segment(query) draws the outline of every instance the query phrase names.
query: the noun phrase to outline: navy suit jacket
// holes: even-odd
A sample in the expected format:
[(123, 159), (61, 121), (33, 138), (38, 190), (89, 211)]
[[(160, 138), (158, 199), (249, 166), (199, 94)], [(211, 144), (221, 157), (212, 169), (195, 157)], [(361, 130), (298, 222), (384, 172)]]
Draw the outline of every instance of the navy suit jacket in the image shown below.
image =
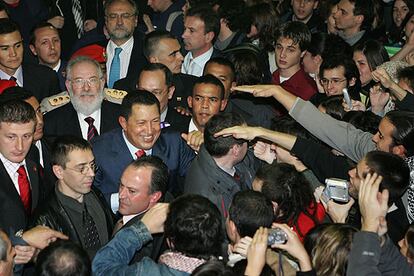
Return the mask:
[[(9, 235), (14, 235), (18, 230), (26, 228), (30, 218), (26, 213), (20, 197), (13, 183), (2, 162), (0, 162), (0, 214), (0, 228), (4, 229)], [(26, 166), (31, 188), (31, 196), (32, 204), (31, 202), (32, 211), (36, 208), (39, 202), (44, 199), (44, 193), (39, 178), (39, 168), (33, 161), (26, 159)]]
[[(93, 150), (96, 162), (98, 166), (98, 170), (95, 177), (94, 185), (100, 189), (109, 203), (111, 194), (118, 192), (120, 178), (124, 170), (133, 160), (132, 156), (123, 137), (121, 128), (118, 128), (104, 134), (93, 140)], [(190, 149), (178, 133), (166, 130), (162, 130), (161, 134), (152, 149), (152, 155), (156, 156), (162, 159), (167, 166), (169, 171), (169, 177), (168, 190), (176, 195), (182, 193), (183, 189), (183, 180), (192, 161), (195, 156), (194, 150)]]

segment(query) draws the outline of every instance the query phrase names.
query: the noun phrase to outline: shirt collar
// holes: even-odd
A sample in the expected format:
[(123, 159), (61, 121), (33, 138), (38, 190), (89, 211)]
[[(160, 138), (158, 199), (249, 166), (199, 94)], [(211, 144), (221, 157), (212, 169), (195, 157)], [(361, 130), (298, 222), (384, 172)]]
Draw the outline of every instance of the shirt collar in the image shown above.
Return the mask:
[(0, 79), (5, 80), (9, 80), (12, 76), (16, 78), (17, 79), (17, 83), (19, 86), (23, 86), (23, 81), (22, 66), (20, 65), (17, 69), (13, 75), (10, 75), (1, 70), (0, 71)]
[(204, 67), (204, 65), (211, 57), (214, 49), (213, 45), (210, 49), (201, 55), (195, 58), (193, 58), (192, 54), (192, 52), (189, 52), (190, 57), (190, 60), (192, 57), (194, 62), (199, 65), (199, 66)]
[(120, 45), (119, 46), (115, 44), (111, 39), (108, 44), (108, 49), (110, 52), (110, 53), (114, 52), (115, 48), (121, 48), (122, 50), (122, 52), (128, 52), (132, 51), (132, 47), (134, 43), (134, 39), (132, 35), (131, 38), (127, 40), (124, 44)]
[[(133, 159), (136, 159), (136, 157), (135, 153), (140, 149), (136, 147), (131, 143), (130, 142), (126, 136), (124, 130), (122, 130), (122, 135), (125, 142), (131, 155), (132, 155)], [(152, 154), (152, 149), (148, 149), (150, 150), (144, 150), (147, 156)]]
[(59, 59), (58, 64), (52, 69), (56, 72), (58, 72), (60, 68), (61, 64), (61, 59)]

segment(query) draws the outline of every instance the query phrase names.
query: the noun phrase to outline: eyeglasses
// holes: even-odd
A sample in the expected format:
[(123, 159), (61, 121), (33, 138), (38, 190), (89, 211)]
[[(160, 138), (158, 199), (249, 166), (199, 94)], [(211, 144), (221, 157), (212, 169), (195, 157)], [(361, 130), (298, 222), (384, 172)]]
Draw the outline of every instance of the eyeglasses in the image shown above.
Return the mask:
[(127, 13), (123, 13), (121, 14), (110, 14), (106, 15), (106, 18), (109, 20), (115, 20), (119, 18), (122, 18), (124, 20), (128, 20), (136, 16), (136, 15), (134, 12), (133, 14)]
[(95, 162), (91, 162), (91, 163), (80, 166), (77, 168), (71, 168), (67, 167), (64, 169), (67, 169), (75, 171), (83, 175), (87, 175), (89, 171), (89, 169), (92, 170), (93, 173), (97, 173), (96, 172), (98, 168), (98, 167)]
[(347, 80), (345, 79), (347, 78), (341, 79), (336, 79), (338, 78), (330, 79), (322, 78), (320, 81), (323, 86), (328, 86), (329, 84), (336, 85), (337, 85)]
[(99, 83), (102, 78), (94, 77), (92, 77), (88, 79), (83, 79), (79, 78), (77, 79), (69, 80), (73, 85), (76, 88), (80, 88), (84, 87), (85, 83), (87, 83), (89, 87), (93, 87), (94, 88), (98, 87)]

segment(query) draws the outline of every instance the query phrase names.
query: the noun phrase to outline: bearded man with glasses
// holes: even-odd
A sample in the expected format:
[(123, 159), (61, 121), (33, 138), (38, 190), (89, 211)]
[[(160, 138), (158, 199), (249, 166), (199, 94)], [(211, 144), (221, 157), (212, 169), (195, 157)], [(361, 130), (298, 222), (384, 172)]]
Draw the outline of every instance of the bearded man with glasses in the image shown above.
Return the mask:
[(52, 159), (53, 171), (58, 180), (54, 190), (43, 204), (39, 208), (34, 217), (35, 225), (43, 225), (59, 231), (67, 235), (69, 239), (81, 245), (87, 252), (91, 259), (102, 246), (107, 243), (111, 236), (114, 223), (114, 217), (109, 207), (106, 203), (102, 193), (92, 186), (97, 168), (91, 146), (87, 141), (81, 138), (72, 136), (62, 136), (57, 139), (52, 149)]
[(66, 85), (70, 99), (70, 103), (57, 108), (45, 114), (45, 124), (44, 133), (48, 136), (73, 135), (91, 141), (97, 136), (118, 127), (119, 106), (113, 103), (107, 101), (103, 101), (105, 80), (99, 63), (94, 60), (84, 56), (79, 56), (69, 61), (66, 72)]

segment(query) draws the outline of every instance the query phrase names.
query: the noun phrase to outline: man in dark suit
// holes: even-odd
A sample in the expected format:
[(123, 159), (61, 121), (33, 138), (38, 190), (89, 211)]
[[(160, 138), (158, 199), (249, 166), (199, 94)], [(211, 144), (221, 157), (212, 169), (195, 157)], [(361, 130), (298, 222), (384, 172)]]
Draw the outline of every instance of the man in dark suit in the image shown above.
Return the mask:
[[(144, 55), (149, 63), (161, 63), (168, 67), (173, 74), (172, 81), (175, 87), (175, 91), (172, 97), (169, 101), (169, 106), (173, 108), (178, 106), (183, 107), (187, 107), (187, 97), (191, 95), (192, 91), (193, 85), (197, 77), (190, 75), (181, 73), (181, 67), (184, 59), (181, 53), (181, 46), (177, 39), (167, 31), (161, 30), (155, 30), (145, 36), (143, 47)], [(136, 89), (136, 85), (139, 75), (137, 75), (129, 78), (121, 79), (115, 83), (114, 88), (128, 91)]]
[(39, 102), (44, 98), (60, 92), (58, 80), (56, 73), (51, 69), (45, 66), (33, 64), (22, 64), (23, 58), (23, 41), (18, 26), (12, 21), (8, 19), (0, 19), (0, 44), (3, 49), (8, 49), (0, 54), (0, 79), (11, 79), (15, 80), (17, 84), (30, 90), (38, 100)]
[(138, 14), (135, 1), (129, 0), (110, 0), (105, 2), (105, 25), (110, 39), (107, 45), (107, 73), (108, 87), (113, 89), (114, 82), (120, 79), (131, 76), (137, 76), (140, 72), (142, 67), (146, 64), (146, 60), (143, 54), (142, 43), (143, 38), (137, 32), (134, 36), (135, 27), (137, 26)]
[(33, 55), (37, 57), (39, 64), (44, 65), (54, 70), (57, 74), (59, 79), (59, 84), (61, 92), (62, 91), (66, 90), (65, 83), (65, 73), (67, 62), (61, 59), (61, 41), (59, 33), (57, 29), (51, 24), (47, 22), (41, 22), (33, 28), (30, 39), (29, 43), (29, 47)]
[(137, 85), (138, 89), (148, 91), (155, 95), (160, 103), (161, 121), (164, 127), (169, 127), (174, 130), (181, 133), (188, 130), (189, 117), (182, 115), (175, 110), (174, 107), (169, 104), (169, 100), (173, 97), (175, 90), (172, 80), (172, 73), (165, 65), (158, 63), (151, 63), (142, 69)]
[[(25, 158), (32, 143), (36, 122), (36, 115), (31, 105), (23, 101), (11, 100), (0, 105), (0, 178), (0, 227), (11, 236), (26, 229), (28, 223), (33, 211), (44, 198), (42, 186), (39, 180), (39, 167), (32, 161)], [(34, 253), (34, 249), (26, 247), (15, 251), (18, 256), (25, 253)]]
[(110, 202), (113, 211), (118, 211), (118, 194), (119, 180), (123, 171), (132, 161), (145, 155), (153, 155), (162, 159), (169, 169), (169, 179), (168, 190), (176, 195), (182, 193), (182, 181), (192, 160), (196, 156), (193, 152), (180, 137), (178, 133), (171, 132), (166, 129), (161, 132), (160, 121), (160, 106), (156, 97), (148, 91), (132, 91), (127, 94), (123, 100), (119, 120), (122, 129), (116, 129), (101, 136), (93, 141), (93, 147), (98, 169), (94, 182), (94, 185), (100, 189), (104, 194), (108, 202)]
[(66, 85), (71, 101), (71, 102), (45, 114), (45, 135), (51, 136), (66, 135), (74, 135), (89, 140), (98, 135), (118, 127), (117, 118), (119, 114), (119, 106), (115, 104), (103, 100), (104, 96), (103, 92), (105, 81), (100, 65), (94, 60), (84, 56), (80, 56), (71, 60), (68, 65)]

